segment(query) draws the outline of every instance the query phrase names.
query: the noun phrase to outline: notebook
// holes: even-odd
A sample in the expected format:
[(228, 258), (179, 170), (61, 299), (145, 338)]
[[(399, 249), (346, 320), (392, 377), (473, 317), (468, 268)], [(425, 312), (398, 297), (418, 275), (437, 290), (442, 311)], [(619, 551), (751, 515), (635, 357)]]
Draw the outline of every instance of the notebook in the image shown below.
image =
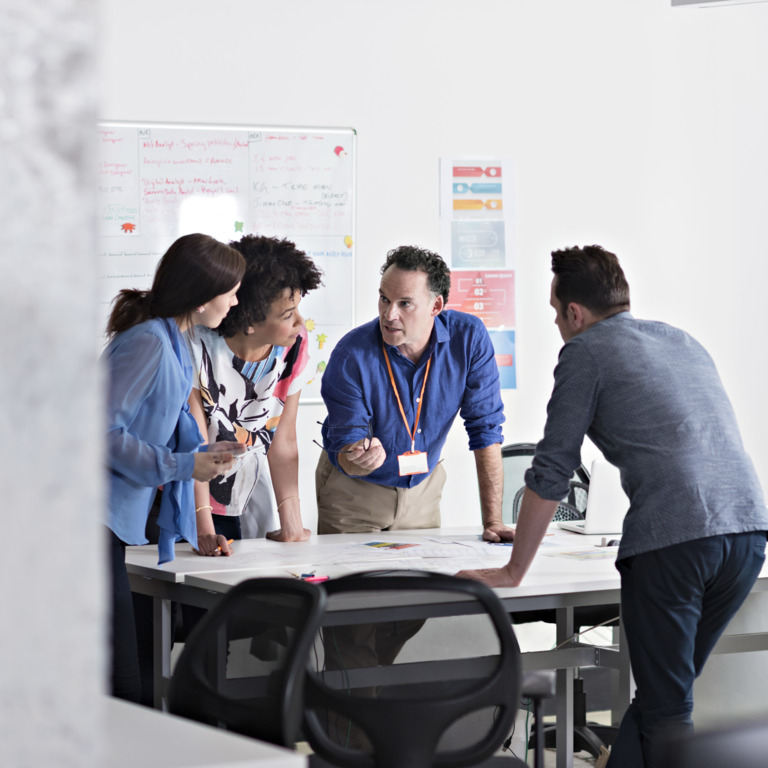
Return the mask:
[(572, 520), (558, 522), (559, 527), (566, 530), (586, 534), (618, 534), (622, 532), (623, 520), (629, 506), (629, 501), (621, 486), (619, 469), (602, 459), (596, 459), (592, 463), (585, 519), (581, 521)]

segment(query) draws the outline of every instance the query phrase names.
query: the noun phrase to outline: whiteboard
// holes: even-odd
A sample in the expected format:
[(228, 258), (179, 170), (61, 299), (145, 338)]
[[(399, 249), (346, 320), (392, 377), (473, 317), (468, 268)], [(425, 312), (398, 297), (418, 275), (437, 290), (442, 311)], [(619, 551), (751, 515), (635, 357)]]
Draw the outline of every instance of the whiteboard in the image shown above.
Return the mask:
[(309, 255), (323, 272), (323, 286), (305, 297), (299, 309), (306, 320), (310, 344), (311, 381), (304, 387), (302, 400), (320, 402), (320, 380), (331, 351), (343, 334), (354, 327), (355, 215), (355, 162), (356, 134), (353, 128), (305, 128), (113, 122), (98, 123), (98, 189), (97, 218), (101, 283), (99, 300), (104, 328), (112, 301), (122, 288), (149, 289), (158, 260), (179, 235), (202, 232), (227, 243), (249, 233), (288, 238)]

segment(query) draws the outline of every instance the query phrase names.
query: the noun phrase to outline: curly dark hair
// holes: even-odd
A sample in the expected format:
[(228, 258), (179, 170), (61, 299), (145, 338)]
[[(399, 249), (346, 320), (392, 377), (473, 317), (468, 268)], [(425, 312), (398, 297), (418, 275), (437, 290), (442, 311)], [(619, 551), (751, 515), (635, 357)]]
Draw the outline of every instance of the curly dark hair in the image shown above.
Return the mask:
[(599, 316), (630, 308), (629, 287), (616, 255), (597, 245), (583, 246), (552, 251), (552, 271), (556, 277), (553, 292), (564, 308), (573, 302), (583, 305)]
[(302, 297), (321, 284), (322, 273), (304, 251), (297, 249), (294, 243), (288, 240), (256, 235), (245, 235), (242, 239), (229, 243), (232, 247), (241, 253), (245, 260), (246, 268), (237, 294), (238, 304), (231, 309), (218, 328), (219, 334), (225, 337), (233, 337), (239, 332), (246, 332), (249, 327), (265, 321), (272, 303), (287, 287), (292, 293), (298, 291)]
[(442, 295), (447, 305), (451, 285), (450, 270), (441, 256), (431, 251), (413, 246), (401, 246), (388, 252), (385, 262), (381, 269), (381, 275), (392, 265), (406, 271), (421, 271), (426, 273), (429, 289), (435, 296)]

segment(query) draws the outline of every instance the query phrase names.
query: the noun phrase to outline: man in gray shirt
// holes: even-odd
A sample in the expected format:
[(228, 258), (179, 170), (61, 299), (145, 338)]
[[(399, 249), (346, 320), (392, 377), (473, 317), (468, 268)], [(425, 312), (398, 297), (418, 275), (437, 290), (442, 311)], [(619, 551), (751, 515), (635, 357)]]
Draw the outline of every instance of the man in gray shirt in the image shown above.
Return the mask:
[(608, 765), (612, 768), (650, 768), (659, 764), (666, 739), (692, 728), (693, 684), (720, 635), (753, 586), (764, 560), (768, 514), (758, 478), (741, 441), (734, 413), (711, 357), (690, 335), (665, 324), (635, 319), (629, 312), (629, 289), (616, 256), (596, 245), (552, 252), (552, 304), (563, 341), (544, 433), (529, 470), (510, 561), (504, 568), (462, 572), (496, 586), (518, 587), (528, 569), (560, 500), (567, 495), (568, 483), (580, 461), (581, 447), (585, 433), (619, 471), (630, 502), (617, 559), (622, 584), (621, 611), (637, 693), (622, 722)]

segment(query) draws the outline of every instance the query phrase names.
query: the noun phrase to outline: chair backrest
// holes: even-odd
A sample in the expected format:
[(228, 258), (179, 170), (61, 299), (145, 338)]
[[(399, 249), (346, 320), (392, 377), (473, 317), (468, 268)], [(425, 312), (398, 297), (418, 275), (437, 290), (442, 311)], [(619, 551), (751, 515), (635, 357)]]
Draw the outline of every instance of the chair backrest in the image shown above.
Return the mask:
[[(531, 460), (535, 452), (536, 445), (532, 443), (516, 443), (502, 446), (502, 462), (504, 474), (504, 490), (502, 502), (502, 518), (507, 525), (516, 523), (525, 485), (524, 474), (531, 465)], [(584, 519), (590, 474), (582, 463), (576, 470), (570, 484), (569, 494), (560, 502), (555, 512), (554, 520), (565, 520)]]
[(666, 751), (665, 768), (722, 768), (727, 765), (736, 768), (764, 768), (768, 760), (768, 717), (759, 720), (741, 723), (708, 731), (702, 730), (689, 734), (682, 738), (671, 743)]
[(292, 746), (299, 740), (302, 712), (302, 687), (307, 656), (322, 617), (326, 594), (318, 585), (287, 578), (249, 579), (233, 587), (201, 620), (187, 639), (171, 678), (168, 702), (172, 713), (277, 744)]
[(501, 745), (511, 729), (520, 695), (521, 666), (520, 651), (507, 613), (493, 590), (478, 582), (425, 572), (402, 572), (398, 575), (360, 574), (326, 582), (327, 605), (315, 652), (311, 654), (305, 687), (305, 735), (315, 752), (335, 765), (357, 768), (413, 768), (474, 765), (486, 759)]

